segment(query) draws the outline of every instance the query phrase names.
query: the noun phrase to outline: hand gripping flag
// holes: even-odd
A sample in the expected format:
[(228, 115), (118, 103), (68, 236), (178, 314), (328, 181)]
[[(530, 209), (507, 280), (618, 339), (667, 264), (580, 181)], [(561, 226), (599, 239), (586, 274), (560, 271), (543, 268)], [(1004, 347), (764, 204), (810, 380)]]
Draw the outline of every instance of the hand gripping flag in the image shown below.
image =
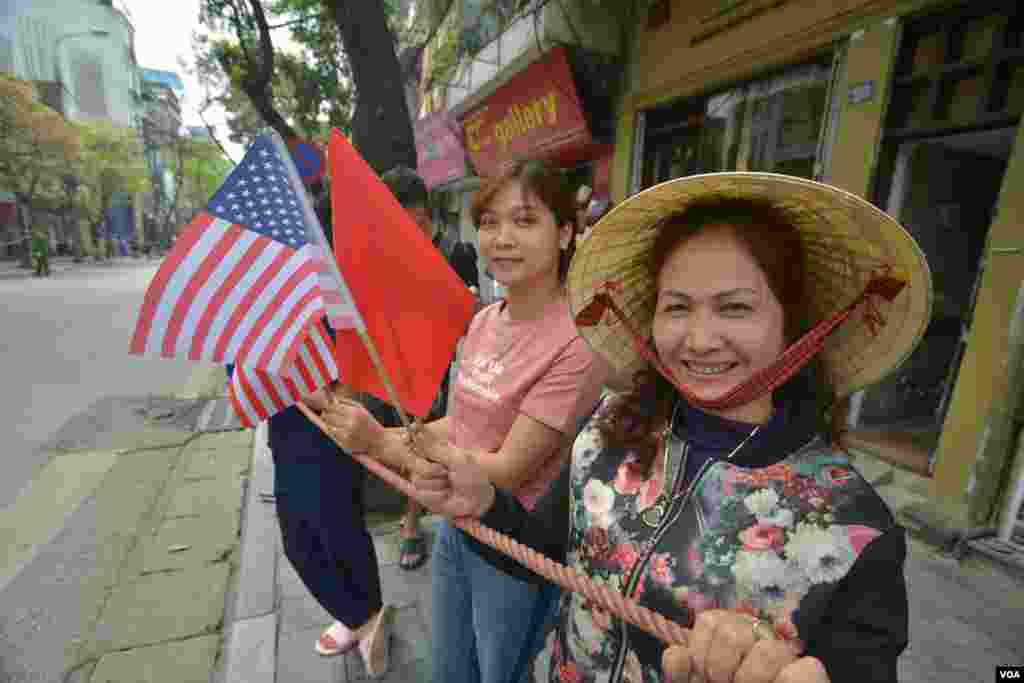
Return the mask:
[[(331, 183), (334, 252), (349, 291), (387, 375), (396, 391), (403, 410), (423, 418), (429, 411), (454, 352), (459, 338), (464, 334), (476, 306), (473, 296), (433, 244), (402, 208), (387, 187), (337, 130), (332, 131), (328, 154)], [(386, 383), (376, 367), (357, 327), (338, 331), (335, 348), (345, 384), (391, 403)]]
[(338, 376), (320, 318), (327, 312), (321, 285), (324, 258), (321, 246), (308, 238), (321, 230), (283, 143), (274, 136), (260, 136), (208, 204), (181, 233), (147, 290), (129, 352), (236, 365), (233, 402), (237, 410), (245, 405), (255, 409), (239, 415), (249, 425), (254, 415), (267, 416), (252, 405), (257, 397), (265, 408), (286, 406)]

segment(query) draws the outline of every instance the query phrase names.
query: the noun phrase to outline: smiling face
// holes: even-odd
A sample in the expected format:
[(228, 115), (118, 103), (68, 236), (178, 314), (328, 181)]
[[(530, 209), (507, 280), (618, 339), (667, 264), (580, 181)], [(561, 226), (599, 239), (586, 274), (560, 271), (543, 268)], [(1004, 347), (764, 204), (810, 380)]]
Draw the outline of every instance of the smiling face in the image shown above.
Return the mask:
[(572, 235), (573, 226), (569, 223), (559, 226), (553, 213), (534, 193), (525, 191), (520, 181), (511, 180), (495, 193), (480, 215), (478, 225), (480, 250), (495, 280), (508, 289), (557, 285), (561, 251), (567, 247)]
[[(783, 306), (770, 287), (768, 279), (749, 250), (736, 236), (735, 229), (727, 225), (710, 226), (679, 244), (668, 256), (658, 275), (657, 307), (653, 323), (654, 342), (659, 356), (682, 386), (704, 401), (719, 398), (777, 360), (785, 346), (785, 324)], [(766, 422), (772, 411), (772, 395), (768, 394), (750, 403), (724, 411), (712, 411), (724, 417), (754, 423)]]

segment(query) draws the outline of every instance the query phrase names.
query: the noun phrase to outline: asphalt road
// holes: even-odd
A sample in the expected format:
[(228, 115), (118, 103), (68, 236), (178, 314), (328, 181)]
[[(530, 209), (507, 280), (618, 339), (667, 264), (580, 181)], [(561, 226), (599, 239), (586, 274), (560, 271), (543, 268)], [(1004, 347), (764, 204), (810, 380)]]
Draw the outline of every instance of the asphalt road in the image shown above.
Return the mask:
[(45, 279), (21, 278), (0, 280), (0, 431), (3, 441), (4, 476), (0, 478), (0, 509), (8, 506), (46, 460), (42, 447), (70, 417), (81, 413), (105, 396), (143, 396), (171, 392), (184, 385), (194, 365), (185, 361), (131, 357), (126, 351), (146, 286), (156, 271), (157, 262), (125, 261), (112, 265), (89, 266)]
[[(125, 259), (112, 265), (89, 265), (58, 270), (51, 279), (28, 278), (8, 267), (0, 278), (0, 441), (3, 457), (3, 475), (0, 479), (0, 522), (16, 525), (33, 547), (15, 548), (0, 563), (0, 683), (55, 683), (62, 680), (66, 655), (80, 638), (83, 623), (96, 609), (84, 588), (106, 579), (112, 549), (98, 544), (102, 508), (117, 504), (121, 491), (102, 502), (90, 494), (108, 470), (90, 466), (90, 455), (61, 457), (62, 467), (55, 467), (49, 451), (56, 443), (89, 443), (94, 434), (110, 433), (111, 427), (131, 423), (138, 405), (151, 405), (151, 397), (177, 395), (188, 383), (196, 365), (183, 361), (128, 356), (128, 345), (145, 290), (159, 263)], [(24, 507), (37, 511), (26, 519), (19, 511)], [(23, 488), (29, 492), (18, 506), (14, 504)], [(12, 564), (10, 556), (28, 560)], [(122, 494), (131, 495), (130, 485)]]

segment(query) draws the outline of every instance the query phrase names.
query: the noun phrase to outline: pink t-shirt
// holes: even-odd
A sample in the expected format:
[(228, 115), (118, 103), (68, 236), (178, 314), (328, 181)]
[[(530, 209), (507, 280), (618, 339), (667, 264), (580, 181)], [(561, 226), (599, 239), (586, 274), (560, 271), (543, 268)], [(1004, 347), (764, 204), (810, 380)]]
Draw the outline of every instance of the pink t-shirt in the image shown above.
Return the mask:
[[(511, 320), (501, 301), (486, 307), (475, 316), (464, 340), (453, 391), (452, 420), (453, 442), (456, 446), (494, 452), (500, 449), (520, 412), (567, 435), (574, 434), (579, 421), (594, 408), (608, 375), (608, 365), (591, 350), (575, 328), (567, 300), (562, 298), (547, 307), (539, 318), (528, 321)], [(548, 453), (537, 453), (533, 473), (515, 493), (524, 506), (531, 508), (558, 474), (568, 455), (568, 449), (557, 448)]]

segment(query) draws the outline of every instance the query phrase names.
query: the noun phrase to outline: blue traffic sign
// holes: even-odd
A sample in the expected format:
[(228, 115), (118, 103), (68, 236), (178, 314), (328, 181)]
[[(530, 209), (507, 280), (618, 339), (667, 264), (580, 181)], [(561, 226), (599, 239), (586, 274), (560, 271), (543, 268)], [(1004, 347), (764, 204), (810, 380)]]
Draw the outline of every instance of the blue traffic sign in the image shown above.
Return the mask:
[(306, 185), (314, 183), (324, 176), (325, 168), (325, 159), (322, 150), (315, 144), (309, 141), (293, 140), (289, 145), (290, 151), (300, 176)]

